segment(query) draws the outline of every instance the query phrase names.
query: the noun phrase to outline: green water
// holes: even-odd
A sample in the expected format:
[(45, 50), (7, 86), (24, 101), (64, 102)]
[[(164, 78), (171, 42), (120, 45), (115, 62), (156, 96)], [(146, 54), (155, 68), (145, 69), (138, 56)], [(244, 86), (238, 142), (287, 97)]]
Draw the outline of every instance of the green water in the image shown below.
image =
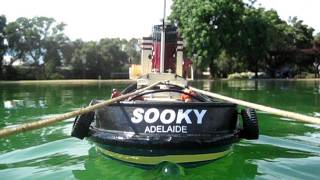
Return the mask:
[[(160, 166), (150, 170), (134, 167), (108, 158), (95, 151), (94, 145), (86, 140), (82, 141), (69, 136), (72, 125), (72, 119), (62, 122), (50, 127), (9, 137), (0, 140), (0, 179), (111, 179), (320, 179), (320, 126), (300, 123), (287, 119), (260, 112), (258, 112), (261, 134), (260, 139), (256, 141), (249, 141), (243, 140), (233, 146), (232, 153), (226, 157), (205, 165), (193, 168), (184, 168), (172, 169), (173, 173), (169, 174)], [(109, 97), (111, 89), (115, 87), (122, 88), (127, 85), (121, 84), (89, 84), (85, 85), (67, 84), (56, 85), (40, 84), (35, 85), (0, 84), (0, 127), (11, 126), (40, 118), (49, 117), (73, 110), (86, 105), (93, 99), (104, 99)], [(193, 82), (194, 86), (233, 97), (313, 116), (320, 116), (320, 81), (217, 81), (215, 82)]]

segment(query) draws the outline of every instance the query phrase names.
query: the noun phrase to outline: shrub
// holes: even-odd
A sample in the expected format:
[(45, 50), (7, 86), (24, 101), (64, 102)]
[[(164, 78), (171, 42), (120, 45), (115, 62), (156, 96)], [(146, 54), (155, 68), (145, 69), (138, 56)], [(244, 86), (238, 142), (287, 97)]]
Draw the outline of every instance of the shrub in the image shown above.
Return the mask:
[(53, 73), (55, 74), (50, 75), (49, 79), (55, 80), (58, 79), (64, 79), (64, 76), (60, 74), (57, 73)]
[(244, 72), (240, 73), (236, 73), (230, 74), (228, 75), (228, 79), (251, 79), (256, 75), (252, 72)]

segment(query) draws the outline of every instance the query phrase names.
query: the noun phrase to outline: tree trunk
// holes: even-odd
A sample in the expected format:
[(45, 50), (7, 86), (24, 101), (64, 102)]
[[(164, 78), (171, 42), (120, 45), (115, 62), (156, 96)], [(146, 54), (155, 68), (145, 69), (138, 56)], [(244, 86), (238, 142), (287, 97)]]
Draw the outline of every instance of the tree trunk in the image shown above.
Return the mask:
[(255, 79), (258, 79), (258, 61), (259, 60), (255, 59)]
[(299, 73), (299, 78), (301, 78), (302, 74), (302, 72), (300, 64), (298, 65)]
[(0, 80), (4, 80), (5, 78), (3, 72), (3, 54), (0, 58)]
[(209, 65), (210, 69), (210, 73), (211, 77), (215, 77), (214, 70), (214, 64), (212, 60)]
[(2, 80), (4, 79), (3, 76), (2, 66), (3, 68), (2, 64), (3, 60), (1, 58), (0, 63), (0, 80)]
[(256, 78), (255, 83), (255, 89), (257, 92), (258, 88), (258, 80)]

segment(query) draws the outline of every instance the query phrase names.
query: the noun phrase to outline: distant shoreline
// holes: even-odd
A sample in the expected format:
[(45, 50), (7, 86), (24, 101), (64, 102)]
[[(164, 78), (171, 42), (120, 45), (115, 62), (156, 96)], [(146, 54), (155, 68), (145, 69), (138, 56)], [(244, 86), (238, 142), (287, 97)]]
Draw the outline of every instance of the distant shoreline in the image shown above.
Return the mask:
[[(105, 83), (116, 83), (127, 84), (135, 82), (135, 80), (125, 79), (111, 79), (107, 80), (87, 79), (69, 79), (67, 80), (27, 80), (7, 81), (0, 81), (0, 84), (86, 84)], [(320, 78), (310, 78), (308, 79), (257, 79), (259, 81), (320, 81)], [(223, 78), (225, 79), (203, 79), (193, 80), (189, 80), (189, 82), (206, 81), (254, 81), (255, 79), (229, 79)]]
[(124, 79), (105, 80), (89, 79), (70, 79), (66, 80), (26, 80), (8, 81), (0, 81), (0, 84), (87, 84), (104, 83), (119, 83), (126, 84), (134, 82), (134, 80)]
[(219, 79), (207, 79), (191, 80), (194, 81), (253, 81), (257, 80), (258, 81), (320, 81), (320, 78), (294, 78), (290, 79), (278, 78), (273, 78), (257, 79), (233, 79), (221, 78)]

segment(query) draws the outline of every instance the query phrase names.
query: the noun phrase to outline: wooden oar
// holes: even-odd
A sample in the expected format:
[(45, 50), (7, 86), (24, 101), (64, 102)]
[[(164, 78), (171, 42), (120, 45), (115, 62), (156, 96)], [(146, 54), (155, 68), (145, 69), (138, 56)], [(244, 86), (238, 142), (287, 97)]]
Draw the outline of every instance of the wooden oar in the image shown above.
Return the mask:
[[(315, 124), (320, 124), (320, 118), (318, 118), (301, 114), (283, 110), (266, 106), (249, 102), (233, 98), (232, 98), (218, 94), (202, 90), (189, 86), (189, 90), (190, 88), (191, 90), (214, 98), (219, 99), (233, 103), (247, 107), (266, 112), (272, 114), (284, 117), (293, 119), (298, 121)], [(174, 84), (183, 88), (186, 86), (180, 84), (174, 83)], [(169, 82), (172, 83), (174, 82)]]
[(131, 93), (127, 94), (111, 99), (105, 101), (82, 109), (70, 112), (51, 118), (36, 121), (19, 125), (15, 126), (16, 127), (5, 128), (1, 130), (0, 131), (0, 138), (8, 136), (17, 133), (23, 132), (48, 126), (54, 123), (68, 119), (79, 115), (87, 113), (111, 104), (125, 99), (138, 94), (155, 86), (161, 83), (160, 81), (159, 81), (147, 87), (138, 90)]

